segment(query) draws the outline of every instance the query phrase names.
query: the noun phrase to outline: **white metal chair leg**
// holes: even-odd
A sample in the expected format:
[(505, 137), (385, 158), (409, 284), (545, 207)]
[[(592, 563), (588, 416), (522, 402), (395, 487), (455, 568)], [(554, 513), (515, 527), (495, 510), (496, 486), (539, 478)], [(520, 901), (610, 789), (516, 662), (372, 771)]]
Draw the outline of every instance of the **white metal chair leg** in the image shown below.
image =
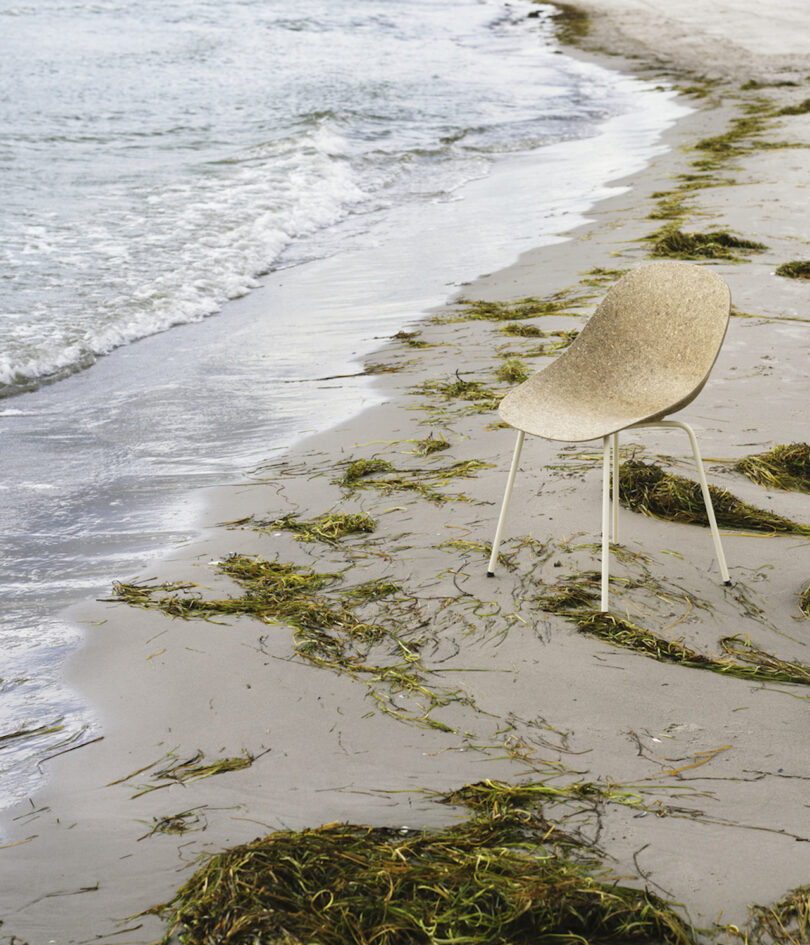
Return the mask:
[(611, 514), (610, 504), (611, 456), (611, 437), (606, 435), (603, 439), (603, 466), (602, 489), (602, 550), (601, 573), (601, 600), (600, 609), (603, 613), (609, 610), (609, 567)]
[(508, 508), (517, 471), (520, 456), (525, 436), (524, 431), (520, 430), (518, 432), (511, 465), (508, 477), (503, 501), (490, 556), (487, 573), (487, 577), (494, 577), (494, 572), (498, 557), (499, 548)]
[(731, 586), (731, 582), (717, 524), (702, 460), (695, 434), (689, 425), (681, 421), (668, 421), (685, 430), (689, 437), (700, 483), (713, 540), (717, 559), (723, 582), (727, 586)]
[(641, 427), (649, 426), (668, 427), (676, 427), (685, 431), (689, 438), (696, 467), (712, 536), (717, 560), (723, 582), (727, 587), (732, 585), (722, 545), (703, 464), (695, 433), (691, 427), (683, 421), (675, 420), (662, 420), (641, 423), (634, 426)]
[(612, 542), (617, 543), (619, 539), (619, 433), (617, 432), (612, 435), (612, 458), (613, 462), (612, 499)]

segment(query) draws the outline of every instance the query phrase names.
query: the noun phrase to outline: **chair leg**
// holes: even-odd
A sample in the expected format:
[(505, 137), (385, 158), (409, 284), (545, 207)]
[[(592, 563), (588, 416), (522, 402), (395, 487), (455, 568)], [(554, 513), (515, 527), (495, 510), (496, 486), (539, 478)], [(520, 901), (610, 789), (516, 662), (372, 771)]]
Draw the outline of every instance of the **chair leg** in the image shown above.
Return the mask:
[(508, 477), (501, 510), (492, 547), (487, 573), (487, 577), (494, 577), (494, 571), (497, 562), (502, 533), (512, 492), (525, 435), (523, 430), (518, 431), (511, 465)]
[(724, 585), (731, 586), (731, 582), (717, 524), (702, 460), (695, 434), (689, 425), (681, 421), (668, 421), (684, 429), (689, 437), (696, 466), (714, 544), (717, 559)]
[(617, 432), (612, 435), (613, 476), (612, 489), (612, 542), (617, 543), (619, 539), (619, 433)]
[(600, 608), (602, 612), (609, 612), (609, 568), (611, 512), (610, 505), (611, 455), (611, 437), (606, 435), (603, 439), (602, 515), (602, 550), (601, 573), (601, 601)]

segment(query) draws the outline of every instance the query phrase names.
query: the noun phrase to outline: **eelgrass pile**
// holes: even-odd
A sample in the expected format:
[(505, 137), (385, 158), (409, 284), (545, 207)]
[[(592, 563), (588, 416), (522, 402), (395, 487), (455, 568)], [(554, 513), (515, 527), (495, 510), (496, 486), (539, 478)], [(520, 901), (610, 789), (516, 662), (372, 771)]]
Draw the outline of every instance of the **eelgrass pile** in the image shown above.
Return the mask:
[(510, 945), (656, 942), (662, 945), (693, 945), (694, 933), (669, 904), (648, 891), (621, 885), (590, 852), (564, 839), (544, 838), (548, 830), (510, 818), (480, 817), (443, 830), (419, 831), (332, 824), (299, 832), (281, 831), (210, 857), (168, 903), (151, 910), (169, 920), (164, 944), (176, 933), (186, 945), (278, 943), (298, 945)]
[(810, 619), (810, 582), (804, 589), (800, 595), (799, 602), (799, 608), (803, 615), (809, 619)]
[(513, 302), (506, 302), (479, 300), (460, 300), (459, 304), (464, 306), (462, 311), (450, 317), (450, 321), (488, 320), (493, 321), (512, 321), (548, 315), (566, 314), (565, 309), (576, 305), (582, 300), (566, 292), (562, 292), (546, 298), (529, 297)]
[(651, 255), (655, 256), (685, 259), (702, 259), (707, 258), (737, 261), (741, 259), (738, 251), (743, 250), (749, 253), (763, 251), (768, 248), (762, 243), (737, 237), (726, 231), (712, 231), (705, 233), (686, 233), (674, 228), (666, 228), (648, 237), (652, 244)]
[(810, 279), (810, 261), (802, 260), (800, 261), (793, 261), (779, 265), (776, 270), (777, 275), (790, 278), (806, 280)]
[(407, 491), (414, 492), (431, 501), (439, 503), (454, 499), (463, 501), (468, 499), (462, 494), (452, 495), (436, 491), (436, 486), (443, 486), (456, 479), (474, 477), (478, 470), (492, 466), (479, 460), (466, 460), (439, 467), (397, 469), (387, 460), (376, 458), (362, 458), (352, 461), (348, 464), (343, 475), (334, 481), (338, 484), (352, 491), (363, 488), (373, 488), (385, 494), (397, 491)]
[(794, 889), (776, 903), (766, 906), (758, 905), (751, 907), (751, 920), (746, 941), (751, 945), (763, 945), (773, 943), (781, 945), (810, 945), (810, 884)]
[[(708, 519), (700, 485), (692, 480), (665, 472), (661, 467), (633, 459), (622, 464), (620, 468), (620, 500), (630, 509), (655, 517), (677, 522), (708, 525)], [(709, 489), (717, 522), (720, 527), (762, 532), (810, 536), (810, 525), (802, 524), (743, 502), (727, 491), (710, 485)]]
[(600, 612), (581, 615), (576, 618), (578, 629), (582, 632), (599, 638), (609, 643), (653, 658), (661, 662), (675, 663), (687, 667), (704, 669), (724, 675), (751, 681), (788, 683), (810, 685), (810, 667), (781, 660), (760, 650), (755, 649), (738, 637), (723, 638), (720, 642), (726, 652), (743, 660), (750, 665), (744, 665), (729, 659), (718, 659), (700, 654), (677, 641), (668, 640), (609, 613)]
[[(415, 599), (408, 596), (397, 583), (378, 579), (339, 591), (333, 588), (342, 578), (341, 574), (316, 572), (311, 568), (244, 555), (233, 555), (219, 564), (219, 569), (236, 581), (244, 591), (241, 596), (207, 600), (191, 584), (114, 584), (115, 599), (137, 606), (157, 609), (172, 617), (212, 619), (229, 616), (249, 616), (266, 623), (281, 623), (291, 627), (296, 655), (315, 665), (363, 679), (373, 700), (383, 712), (424, 727), (449, 730), (448, 726), (430, 716), (432, 711), (453, 701), (471, 701), (465, 695), (446, 688), (430, 689), (426, 682), (427, 672), (420, 658), (425, 623)], [(367, 606), (385, 600), (384, 612), (373, 618), (364, 615)]]
[(810, 446), (806, 443), (794, 443), (789, 445), (777, 445), (767, 452), (744, 457), (736, 462), (733, 468), (758, 484), (768, 487), (810, 493)]
[[(704, 669), (725, 675), (752, 681), (789, 683), (810, 686), (810, 666), (781, 659), (753, 646), (747, 638), (737, 635), (722, 638), (719, 643), (726, 656), (718, 658), (698, 653), (679, 641), (667, 639), (613, 614), (595, 610), (599, 595), (600, 575), (596, 572), (585, 572), (570, 577), (545, 591), (535, 599), (542, 610), (563, 616), (572, 621), (582, 633), (594, 636), (611, 644), (663, 662), (676, 663), (686, 667)], [(641, 586), (641, 582), (626, 582), (629, 588)]]
[(335, 546), (342, 538), (353, 534), (374, 532), (376, 522), (367, 513), (351, 513), (329, 512), (308, 520), (300, 519), (294, 512), (276, 519), (258, 520), (249, 520), (250, 526), (259, 531), (285, 530), (293, 532), (296, 538), (302, 541), (318, 541)]
[(499, 367), (496, 372), (496, 376), (499, 381), (510, 384), (516, 384), (521, 383), (529, 377), (530, 371), (523, 361), (516, 357), (508, 357)]
[(477, 380), (466, 380), (460, 376), (457, 370), (454, 380), (438, 380), (425, 382), (415, 389), (416, 393), (438, 393), (446, 400), (458, 400), (468, 403), (474, 412), (485, 412), (497, 409), (503, 396), (503, 391), (496, 390)]

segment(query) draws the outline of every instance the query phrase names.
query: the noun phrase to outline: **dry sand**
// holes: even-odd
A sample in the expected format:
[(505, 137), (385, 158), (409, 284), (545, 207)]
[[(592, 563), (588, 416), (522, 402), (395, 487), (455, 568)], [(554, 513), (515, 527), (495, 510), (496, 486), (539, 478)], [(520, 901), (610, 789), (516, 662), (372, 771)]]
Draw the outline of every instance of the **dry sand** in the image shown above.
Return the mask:
[[(522, 353), (537, 342), (499, 334), (495, 322), (419, 323), (429, 348), (391, 342), (374, 359), (402, 369), (379, 377), (385, 402), (293, 451), (243, 484), (211, 494), (210, 523), (296, 512), (307, 518), (330, 509), (369, 512), (378, 529), (333, 548), (242, 528), (211, 527), (200, 542), (161, 564), (161, 580), (193, 580), (218, 597), (238, 591), (211, 563), (236, 550), (343, 572), (345, 585), (379, 577), (401, 581), (419, 600), (435, 645), (422, 653), (430, 688), (465, 697), (431, 713), (452, 731), (420, 726), (384, 713), (364, 682), (294, 659), (290, 629), (238, 618), (224, 624), (177, 620), (118, 604), (88, 604), (75, 615), (87, 628), (88, 644), (70, 666), (71, 680), (102, 713), (104, 740), (47, 762), (48, 786), (10, 814), (0, 852), (2, 941), (144, 943), (162, 934), (154, 917), (118, 921), (168, 898), (189, 874), (194, 858), (280, 827), (299, 828), (337, 820), (412, 827), (452, 822), (465, 812), (437, 804), (419, 789), (445, 790), (485, 778), (540, 779), (560, 769), (560, 783), (578, 779), (640, 785), (683, 815), (659, 817), (609, 805), (589, 819), (617, 874), (674, 897), (698, 924), (745, 923), (749, 903), (767, 903), (810, 879), (807, 698), (801, 687), (762, 685), (656, 662), (580, 635), (564, 619), (540, 612), (532, 597), (570, 572), (598, 566), (599, 473), (593, 443), (570, 449), (533, 439), (524, 452), (504, 549), (518, 566), (487, 581), (484, 555), (472, 544), (491, 540), (513, 440), (512, 430), (493, 427), (497, 414), (471, 412), (438, 396), (412, 393), (421, 381), (464, 377), (494, 384), (502, 346)], [(723, 130), (753, 97), (794, 104), (807, 96), (810, 61), (797, 46), (810, 38), (810, 11), (797, 1), (779, 4), (779, 20), (759, 3), (613, 0), (581, 4), (595, 14), (591, 42), (603, 62), (608, 48), (634, 58), (610, 58), (615, 67), (666, 73), (687, 87), (704, 72), (723, 81), (685, 99), (696, 110), (668, 134), (669, 150), (628, 183), (628, 192), (594, 208), (591, 222), (562, 243), (526, 254), (514, 266), (466, 287), (467, 297), (503, 300), (579, 287), (589, 269), (634, 267), (649, 257), (643, 238), (661, 224), (646, 217), (660, 205), (650, 194), (672, 189), (699, 155), (687, 147)], [(756, 150), (729, 160), (714, 176), (735, 182), (689, 193), (687, 231), (729, 228), (769, 246), (743, 263), (716, 262), (743, 317), (735, 317), (711, 382), (682, 417), (696, 426), (706, 458), (734, 457), (807, 438), (808, 284), (775, 276), (778, 263), (810, 256), (806, 190), (810, 151), (797, 149)], [(669, 593), (617, 593), (613, 605), (639, 623), (713, 654), (721, 637), (740, 633), (779, 657), (810, 663), (810, 625), (797, 610), (797, 594), (810, 578), (805, 539), (723, 535), (735, 589), (721, 588), (707, 531), (622, 513), (622, 541)], [(438, 488), (469, 497), (437, 504), (411, 492), (346, 491), (334, 482), (350, 459), (373, 456), (425, 470), (475, 458), (493, 466)], [(199, 749), (208, 761), (247, 752), (260, 757), (247, 769), (132, 797), (152, 772), (111, 783), (174, 752), (183, 760)], [(750, 501), (802, 521), (810, 520), (808, 496), (767, 491), (711, 462), (711, 479)], [(193, 809), (206, 821), (205, 831), (146, 836), (156, 819)], [(810, 145), (810, 114), (774, 120), (770, 138)], [(645, 453), (684, 457), (689, 447), (676, 433), (643, 434)], [(605, 288), (584, 286), (595, 295), (572, 315), (537, 319), (543, 330), (579, 328)], [(451, 448), (424, 459), (411, 452), (430, 433), (446, 436)], [(418, 718), (415, 702), (378, 685), (391, 706)], [(739, 92), (746, 79), (796, 81), (800, 85)], [(616, 571), (638, 577), (638, 559)]]

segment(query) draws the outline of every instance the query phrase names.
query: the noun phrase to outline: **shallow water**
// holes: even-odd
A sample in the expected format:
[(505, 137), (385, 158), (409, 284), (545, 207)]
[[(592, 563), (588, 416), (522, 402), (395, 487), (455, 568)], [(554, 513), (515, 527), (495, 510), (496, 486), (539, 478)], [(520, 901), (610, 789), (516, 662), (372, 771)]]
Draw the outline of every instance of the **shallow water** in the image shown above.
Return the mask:
[[(33, 789), (42, 773), (37, 762), (68, 742), (92, 737), (101, 730), (91, 708), (61, 683), (61, 668), (82, 638), (58, 613), (73, 601), (106, 593), (112, 580), (144, 572), (160, 551), (191, 539), (201, 524), (201, 487), (231, 481), (275, 452), (376, 400), (367, 379), (321, 382), (324, 376), (351, 373), (378, 342), (451, 294), (456, 286), (577, 225), (594, 202), (618, 191), (609, 184), (648, 162), (663, 130), (684, 112), (666, 92), (555, 53), (544, 18), (526, 18), (535, 5), (441, 0), (419, 3), (303, 4), (290, 20), (279, 4), (253, 2), (151, 4), (106, 3), (48, 2), (0, 17), (15, 25), (0, 43), (22, 53), (33, 29), (47, 27), (51, 70), (36, 64), (27, 90), (35, 97), (16, 142), (6, 133), (1, 171), (15, 195), (3, 212), (10, 276), (0, 284), (9, 311), (0, 320), (6, 381), (37, 388), (0, 401), (3, 474), (0, 489), (2, 604), (2, 734), (62, 726), (60, 730), (0, 741), (0, 791), (7, 802)], [(37, 192), (29, 160), (55, 185)], [(63, 379), (40, 386), (48, 372)]]

